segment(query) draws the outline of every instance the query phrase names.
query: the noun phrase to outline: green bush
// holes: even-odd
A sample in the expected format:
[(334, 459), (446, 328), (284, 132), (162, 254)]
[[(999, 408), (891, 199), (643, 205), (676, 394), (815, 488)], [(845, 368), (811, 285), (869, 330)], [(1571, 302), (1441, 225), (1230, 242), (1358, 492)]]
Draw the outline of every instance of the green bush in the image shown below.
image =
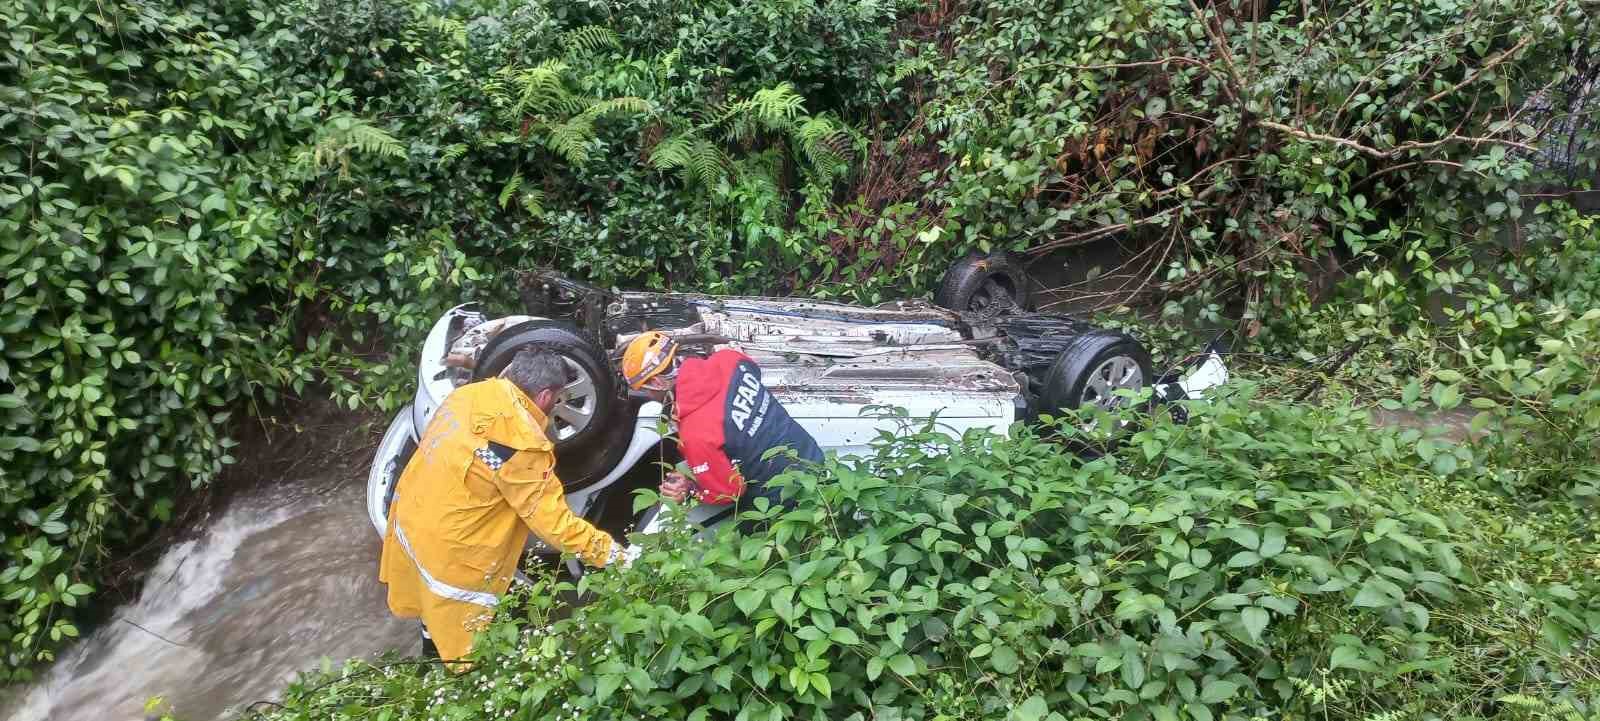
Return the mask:
[[(1593, 175), (1597, 127), (1570, 93), (1582, 97), (1597, 54), (1592, 18), (1581, 2), (1348, 3), (1144, 1), (1040, 2), (988, 0), (913, 15), (894, 74), (919, 99), (908, 122), (874, 128), (885, 140), (850, 191), (862, 204), (825, 209), (822, 231), (867, 293), (885, 286), (879, 263), (907, 272), (916, 287), (931, 287), (949, 258), (970, 249), (1010, 248), (1042, 257), (1055, 250), (1120, 240), (1129, 252), (1097, 269), (1078, 269), (1066, 279), (1101, 278), (1068, 294), (1103, 306), (1158, 304), (1173, 323), (1236, 324), (1253, 343), (1276, 350), (1295, 345), (1309, 328), (1296, 321), (1327, 293), (1329, 270), (1387, 269), (1406, 277), (1448, 256), (1458, 261), (1497, 247), (1502, 229), (1522, 215), (1521, 194), (1537, 188), (1533, 146), (1565, 146), (1578, 175)], [(1421, 291), (1403, 309), (1410, 314), (1426, 309)], [(1579, 115), (1567, 125), (1563, 107)], [(1059, 275), (1043, 260), (1046, 277)]]
[(230, 459), (222, 428), (235, 402), (250, 395), (250, 384), (288, 370), (273, 353), (290, 331), (252, 322), (260, 299), (244, 279), (286, 252), (276, 241), (276, 218), (259, 187), (237, 175), (234, 147), (257, 130), (245, 122), (268, 86), (263, 60), (227, 34), (228, 19), (205, 9), (163, 4), (23, 1), (0, 6), (0, 136), (0, 264), (5, 282), (0, 334), (0, 571), (0, 680), (27, 674), (14, 668), (51, 657), (56, 641), (79, 633), (72, 621), (102, 554), (170, 514), (176, 487), (207, 482)]
[(1260, 403), (1247, 388), (1213, 405), (1194, 405), (1188, 426), (1158, 420), (1112, 454), (1085, 461), (1024, 430), (1007, 440), (979, 433), (953, 439), (931, 429), (884, 439), (873, 458), (790, 478), (800, 504), (753, 537), (724, 534), (706, 545), (671, 536), (652, 540), (634, 569), (589, 574), (578, 585), (590, 601), (565, 616), (554, 579), (543, 579), (505, 609), (480, 640), (474, 670), (462, 676), (386, 669), (337, 675), (295, 685), (271, 719), (427, 717), (462, 718), (867, 718), (1010, 719), (1479, 718), (1570, 709), (1581, 716), (1600, 704), (1600, 590), (1591, 571), (1597, 541), (1575, 513), (1530, 514), (1491, 491), (1465, 494), (1421, 459), (1401, 431), (1372, 429), (1362, 411)]

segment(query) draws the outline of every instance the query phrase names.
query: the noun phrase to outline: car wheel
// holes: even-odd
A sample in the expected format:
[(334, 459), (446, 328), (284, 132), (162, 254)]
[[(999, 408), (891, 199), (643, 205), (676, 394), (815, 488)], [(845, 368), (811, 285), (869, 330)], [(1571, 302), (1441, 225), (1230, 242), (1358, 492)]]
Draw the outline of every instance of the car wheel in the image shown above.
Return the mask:
[(1063, 350), (1047, 372), (1041, 399), (1044, 411), (1050, 412), (1090, 407), (1111, 411), (1120, 407), (1128, 401), (1115, 392), (1121, 389), (1137, 391), (1149, 385), (1153, 379), (1149, 354), (1138, 341), (1124, 333), (1097, 329), (1075, 339)]
[(502, 330), (484, 349), (474, 370), (474, 380), (498, 376), (519, 351), (528, 349), (551, 352), (561, 357), (569, 368), (569, 381), (553, 409), (549, 434), (558, 451), (584, 447), (602, 433), (606, 421), (620, 401), (609, 368), (598, 349), (570, 325), (558, 321), (533, 320)]
[(635, 405), (620, 395), (610, 367), (594, 344), (568, 323), (536, 319), (502, 330), (484, 349), (474, 370), (475, 380), (499, 375), (520, 350), (533, 349), (555, 353), (565, 361), (569, 370), (569, 382), (551, 413), (551, 426), (548, 433), (555, 445), (557, 473), (569, 493), (609, 473), (626, 450), (634, 425), (627, 413)]
[(984, 312), (1008, 306), (1023, 310), (1030, 309), (1032, 281), (1024, 269), (1020, 258), (1014, 254), (1001, 252), (987, 255), (971, 254), (957, 261), (947, 270), (934, 297), (935, 304), (959, 312)]

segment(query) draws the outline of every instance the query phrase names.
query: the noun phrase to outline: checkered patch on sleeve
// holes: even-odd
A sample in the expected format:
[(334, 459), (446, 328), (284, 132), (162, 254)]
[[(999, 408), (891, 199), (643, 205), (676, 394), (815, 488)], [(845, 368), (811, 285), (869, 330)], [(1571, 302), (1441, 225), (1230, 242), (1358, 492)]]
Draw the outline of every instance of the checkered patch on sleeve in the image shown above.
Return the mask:
[(498, 471), (515, 452), (512, 448), (496, 443), (490, 442), (487, 446), (474, 451), (474, 455), (492, 471)]

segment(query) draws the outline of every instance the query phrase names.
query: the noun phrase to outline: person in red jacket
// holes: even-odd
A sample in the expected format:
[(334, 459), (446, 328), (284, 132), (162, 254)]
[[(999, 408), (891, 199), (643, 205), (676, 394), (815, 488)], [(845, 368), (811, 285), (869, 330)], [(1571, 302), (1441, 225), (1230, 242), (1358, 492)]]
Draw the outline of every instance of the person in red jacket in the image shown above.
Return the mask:
[[(763, 496), (775, 505), (782, 501), (778, 490), (767, 483), (798, 461), (818, 463), (824, 455), (812, 436), (788, 415), (782, 405), (762, 383), (759, 365), (737, 350), (723, 349), (704, 359), (680, 357), (677, 343), (665, 334), (651, 330), (634, 339), (624, 352), (623, 371), (630, 388), (644, 391), (673, 408), (682, 453), (692, 476), (671, 472), (661, 486), (662, 495), (677, 502), (692, 494), (706, 504), (738, 503), (741, 511)], [(768, 453), (783, 446), (787, 451)]]

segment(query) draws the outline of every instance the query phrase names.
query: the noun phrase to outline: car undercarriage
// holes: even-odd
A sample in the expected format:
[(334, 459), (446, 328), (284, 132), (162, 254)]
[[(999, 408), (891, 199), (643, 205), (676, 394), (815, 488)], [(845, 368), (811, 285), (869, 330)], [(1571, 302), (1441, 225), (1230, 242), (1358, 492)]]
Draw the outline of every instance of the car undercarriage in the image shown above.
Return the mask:
[[(1227, 378), (1219, 355), (1207, 351), (1189, 371), (1155, 376), (1145, 347), (1130, 335), (1067, 316), (1028, 311), (1025, 275), (1010, 261), (973, 258), (952, 270), (935, 301), (905, 300), (870, 307), (808, 299), (606, 290), (543, 269), (521, 273), (517, 287), (524, 313), (493, 317), (471, 305), (454, 308), (435, 323), (419, 358), (418, 390), (412, 405), (396, 417), (382, 443), (369, 478), (369, 513), (380, 532), (401, 470), (439, 403), (456, 387), (498, 374), (519, 351), (532, 349), (556, 353), (569, 365), (569, 382), (553, 410), (549, 434), (556, 445), (558, 472), (574, 512), (593, 520), (604, 514), (608, 501), (650, 485), (659, 473), (632, 473), (653, 452), (657, 461), (674, 456), (675, 443), (661, 423), (662, 405), (628, 392), (617, 370), (621, 351), (639, 332), (658, 331), (672, 335), (689, 354), (736, 347), (762, 368), (762, 381), (825, 451), (841, 455), (866, 454), (875, 438), (933, 424), (952, 435), (978, 429), (1005, 434), (1014, 423), (1079, 407), (1115, 409), (1147, 387), (1158, 402), (1192, 397)], [(627, 521), (607, 530), (626, 531), (639, 516), (626, 513)]]

